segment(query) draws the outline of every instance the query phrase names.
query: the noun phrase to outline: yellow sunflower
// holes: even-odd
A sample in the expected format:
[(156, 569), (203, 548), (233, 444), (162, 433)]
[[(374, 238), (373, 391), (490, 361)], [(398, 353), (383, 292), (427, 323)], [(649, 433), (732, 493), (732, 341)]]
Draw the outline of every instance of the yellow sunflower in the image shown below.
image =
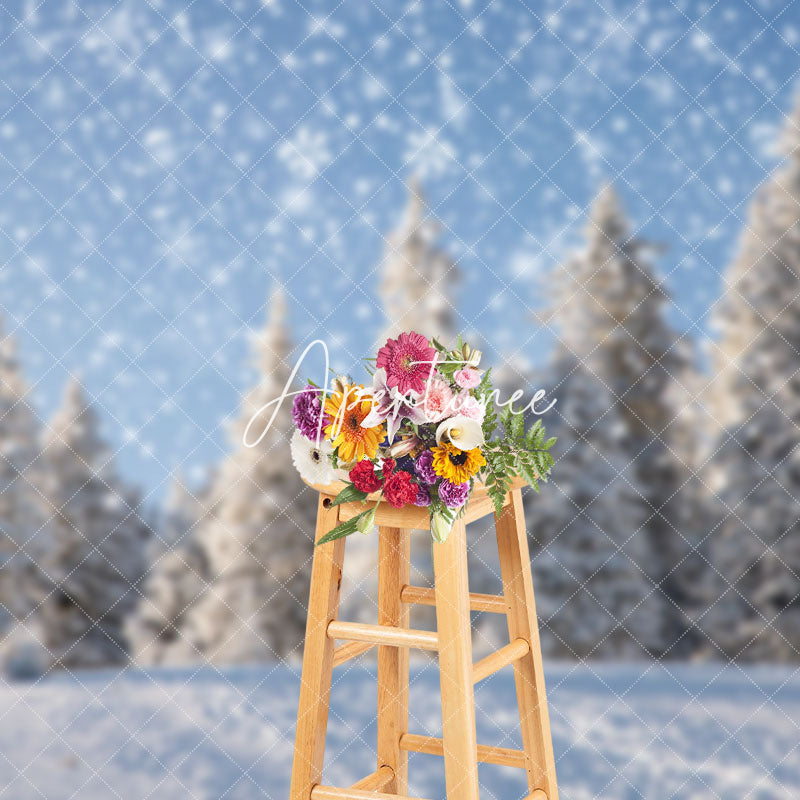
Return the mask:
[(453, 483), (463, 483), (467, 481), (481, 469), (486, 463), (485, 459), (478, 447), (468, 450), (461, 450), (449, 443), (445, 443), (432, 448), (433, 458), (432, 466), (435, 473)]
[(375, 457), (378, 446), (383, 440), (385, 436), (384, 424), (369, 428), (362, 427), (361, 423), (369, 413), (373, 406), (372, 395), (363, 394), (364, 386), (343, 386), (343, 391), (326, 396), (325, 411), (332, 421), (325, 427), (325, 434), (332, 442), (333, 447), (338, 449), (338, 458), (340, 462), (347, 463), (360, 460), (365, 456), (371, 459)]

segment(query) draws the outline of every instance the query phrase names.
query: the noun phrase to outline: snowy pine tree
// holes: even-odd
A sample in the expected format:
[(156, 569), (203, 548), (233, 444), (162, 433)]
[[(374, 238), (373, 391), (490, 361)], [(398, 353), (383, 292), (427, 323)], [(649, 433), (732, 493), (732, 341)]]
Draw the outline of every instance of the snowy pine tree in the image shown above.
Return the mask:
[(580, 362), (566, 358), (555, 371), (563, 377), (558, 389), (560, 415), (551, 415), (548, 433), (558, 436), (556, 467), (547, 487), (530, 502), (529, 521), (533, 539), (533, 567), (543, 647), (550, 656), (570, 658), (638, 657), (661, 648), (666, 610), (662, 594), (649, 576), (651, 549), (642, 531), (650, 515), (644, 492), (625, 446), (627, 427), (604, 384)]
[(800, 435), (779, 409), (768, 402), (743, 424), (722, 434), (719, 447), (704, 474), (711, 492), (710, 556), (714, 581), (709, 584), (708, 609), (700, 621), (708, 638), (711, 656), (723, 654), (731, 658), (767, 661), (800, 661), (800, 504), (796, 499), (800, 490)]
[(43, 449), (42, 485), (52, 520), (52, 544), (42, 556), (37, 619), (46, 646), (58, 664), (72, 668), (127, 663), (123, 626), (126, 618), (132, 611), (139, 593), (139, 584), (146, 568), (145, 555), (150, 529), (142, 520), (137, 498), (122, 483), (115, 473), (108, 449), (100, 435), (97, 415), (86, 399), (79, 382), (73, 379), (68, 386), (63, 405), (52, 421)]
[(714, 322), (718, 338), (715, 348), (716, 359), (711, 401), (716, 419), (723, 428), (740, 422), (761, 407), (772, 397), (790, 419), (800, 419), (800, 376), (797, 365), (800, 348), (800, 326), (797, 319), (798, 295), (800, 284), (798, 272), (800, 231), (800, 101), (797, 108), (787, 124), (784, 136), (787, 158), (757, 195), (750, 209), (748, 224), (740, 243), (738, 256), (728, 270), (723, 295), (717, 307)]
[(728, 289), (718, 308), (718, 373), (710, 383), (712, 405), (723, 428), (705, 475), (714, 520), (710, 551), (716, 579), (709, 597), (709, 609), (702, 621), (713, 648), (731, 657), (796, 661), (800, 659), (800, 403), (800, 165), (800, 104), (787, 125), (787, 158), (755, 198), (739, 252), (726, 281)]
[(154, 549), (168, 550), (181, 545), (193, 534), (204, 512), (202, 492), (194, 491), (188, 487), (182, 475), (178, 473), (173, 478), (163, 509), (163, 513), (159, 527), (159, 536), (153, 539)]
[(562, 355), (577, 357), (609, 389), (618, 419), (620, 442), (634, 467), (635, 483), (643, 492), (651, 513), (642, 536), (648, 537), (650, 552), (643, 564), (673, 603), (674, 615), (663, 632), (663, 646), (675, 655), (692, 645), (686, 634), (692, 623), (686, 609), (696, 603), (692, 581), (682, 579), (697, 572), (694, 567), (705, 562), (696, 552), (698, 533), (688, 512), (691, 483), (684, 486), (691, 473), (684, 463), (690, 456), (679, 451), (679, 431), (691, 420), (686, 409), (687, 391), (682, 389), (692, 372), (688, 354), (665, 320), (666, 295), (647, 261), (647, 244), (630, 236), (630, 228), (613, 187), (603, 189), (592, 207), (584, 248), (559, 270), (556, 302)]
[[(253, 661), (299, 653), (298, 646), (303, 639), (316, 511), (316, 493), (302, 483), (289, 457), (290, 403), (285, 401), (269, 432), (257, 446), (249, 449), (241, 443), (246, 425), (256, 411), (281, 395), (291, 370), (285, 299), (281, 289), (273, 292), (267, 327), (256, 339), (256, 354), (261, 381), (245, 396), (240, 416), (232, 428), (232, 451), (221, 466), (211, 491), (208, 516), (202, 521), (198, 535), (209, 564), (211, 584), (190, 611), (182, 632), (207, 660), (218, 663)], [(256, 427), (259, 432), (271, 414), (271, 408)]]
[(671, 400), (671, 387), (683, 368), (682, 352), (676, 345), (679, 336), (666, 324), (664, 313), (667, 297), (646, 259), (647, 243), (631, 237), (630, 228), (616, 192), (609, 186), (600, 193), (593, 205), (586, 231), (586, 247), (562, 267), (556, 304), (559, 308), (557, 321), (563, 348), (580, 359), (607, 384), (617, 399), (620, 414), (626, 418), (632, 439), (631, 447), (647, 451), (657, 437), (665, 438), (676, 417), (676, 410)]
[(0, 635), (18, 620), (22, 619), (32, 610), (34, 602), (29, 589), (38, 570), (38, 561), (48, 548), (50, 533), (42, 497), (38, 486), (40, 469), (37, 418), (29, 405), (28, 388), (20, 371), (14, 340), (0, 331)]
[(380, 266), (381, 280), (378, 296), (382, 302), (387, 325), (385, 337), (395, 336), (404, 331), (415, 331), (429, 337), (442, 337), (447, 340), (454, 336), (455, 316), (452, 287), (459, 280), (459, 271), (452, 259), (437, 244), (441, 226), (429, 216), (423, 190), (419, 182), (413, 179), (409, 184), (409, 194), (405, 214), (398, 229), (386, 237), (386, 251)]
[(192, 608), (207, 588), (209, 577), (208, 559), (198, 541), (197, 528), (202, 515), (202, 501), (184, 483), (180, 476), (175, 476), (165, 504), (157, 535), (152, 541), (149, 550), (150, 567), (136, 611), (126, 624), (126, 633), (132, 653), (139, 662), (144, 664), (189, 663), (198, 659), (200, 655), (197, 643), (192, 641), (185, 623)]
[[(377, 293), (382, 303), (385, 326), (377, 346), (381, 346), (386, 339), (405, 331), (415, 331), (429, 338), (435, 337), (444, 343), (453, 343), (460, 327), (455, 301), (454, 287), (460, 282), (460, 269), (439, 243), (442, 225), (430, 215), (423, 188), (419, 181), (412, 178), (409, 182), (406, 208), (398, 227), (386, 236), (385, 252), (379, 267), (381, 280)], [(374, 621), (376, 613), (377, 585), (377, 544), (372, 537), (351, 537), (342, 588), (342, 610), (347, 618)], [(412, 567), (416, 581), (428, 585), (432, 580), (429, 539), (424, 536), (412, 536)], [(472, 579), (476, 587), (491, 584), (495, 574), (485, 575), (483, 558), (477, 557), (471, 561)], [(418, 624), (428, 624), (433, 618), (433, 611), (420, 606), (412, 611)], [(477, 540), (482, 544), (488, 540), (484, 535)], [(477, 538), (471, 536), (470, 543), (474, 547)]]

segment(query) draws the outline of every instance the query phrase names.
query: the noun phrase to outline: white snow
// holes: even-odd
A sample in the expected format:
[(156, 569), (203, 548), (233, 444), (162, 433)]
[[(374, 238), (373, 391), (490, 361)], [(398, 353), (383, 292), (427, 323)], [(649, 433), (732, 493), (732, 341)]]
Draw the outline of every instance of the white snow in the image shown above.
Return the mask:
[[(248, 668), (81, 673), (54, 676), (35, 684), (17, 683), (0, 685), (0, 797), (27, 800), (180, 798), (281, 799), (287, 798), (300, 667), (262, 665)], [(562, 800), (642, 798), (788, 800), (800, 796), (800, 678), (796, 669), (644, 664), (547, 665), (548, 693)], [(325, 781), (344, 786), (374, 769), (375, 713), (374, 673), (369, 665), (354, 663), (335, 674)], [(513, 678), (504, 671), (477, 688), (479, 741), (517, 747)], [(432, 662), (412, 668), (411, 730), (436, 734), (439, 725), (438, 671)], [(432, 799), (443, 797), (443, 765), (437, 756), (411, 756), (411, 795)], [(515, 800), (526, 795), (521, 771), (488, 766), (481, 768), (482, 797)]]

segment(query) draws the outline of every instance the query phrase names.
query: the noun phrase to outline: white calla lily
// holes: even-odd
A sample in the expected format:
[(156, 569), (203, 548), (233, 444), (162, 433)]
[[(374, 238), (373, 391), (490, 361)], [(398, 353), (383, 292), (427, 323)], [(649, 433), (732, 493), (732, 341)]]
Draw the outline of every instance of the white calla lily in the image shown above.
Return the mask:
[(477, 421), (464, 416), (455, 416), (441, 422), (438, 426), (436, 432), (436, 444), (441, 444), (443, 439), (461, 450), (470, 450), (485, 444), (481, 424)]

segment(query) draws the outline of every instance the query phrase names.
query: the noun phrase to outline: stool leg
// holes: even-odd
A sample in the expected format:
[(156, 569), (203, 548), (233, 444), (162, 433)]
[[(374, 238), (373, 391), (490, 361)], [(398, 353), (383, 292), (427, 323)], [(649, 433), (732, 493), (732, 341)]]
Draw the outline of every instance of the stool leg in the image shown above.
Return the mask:
[[(337, 616), (345, 542), (342, 538), (315, 548), (313, 560), (295, 742), (294, 757), (290, 789), (290, 800), (309, 800), (313, 786), (321, 782), (333, 667), (334, 641), (327, 636), (327, 625)], [(316, 531), (316, 541), (338, 524), (338, 507), (326, 508), (325, 501), (330, 499), (320, 494)]]
[(439, 654), (443, 727), (443, 742), (447, 800), (479, 800), (476, 724), (472, 675), (472, 656), (470, 610), (468, 582), (466, 536), (464, 520), (457, 520), (446, 542), (432, 544)]
[[(408, 732), (409, 650), (405, 647), (378, 646), (378, 670), (377, 743), (378, 767), (389, 766), (396, 774), (384, 792), (407, 795), (408, 754), (399, 747), (401, 734)], [(397, 528), (381, 527), (379, 531), (378, 624), (405, 628), (409, 628), (409, 608), (400, 598), (402, 588), (410, 582), (410, 530)]]
[(558, 792), (536, 612), (528, 544), (520, 489), (511, 492), (511, 502), (495, 520), (501, 571), (506, 604), (510, 640), (522, 638), (529, 642), (530, 650), (528, 655), (514, 663), (515, 682), (521, 721), (521, 729), (524, 748), (527, 758), (527, 777), (530, 791), (543, 790), (549, 800), (557, 800)]

